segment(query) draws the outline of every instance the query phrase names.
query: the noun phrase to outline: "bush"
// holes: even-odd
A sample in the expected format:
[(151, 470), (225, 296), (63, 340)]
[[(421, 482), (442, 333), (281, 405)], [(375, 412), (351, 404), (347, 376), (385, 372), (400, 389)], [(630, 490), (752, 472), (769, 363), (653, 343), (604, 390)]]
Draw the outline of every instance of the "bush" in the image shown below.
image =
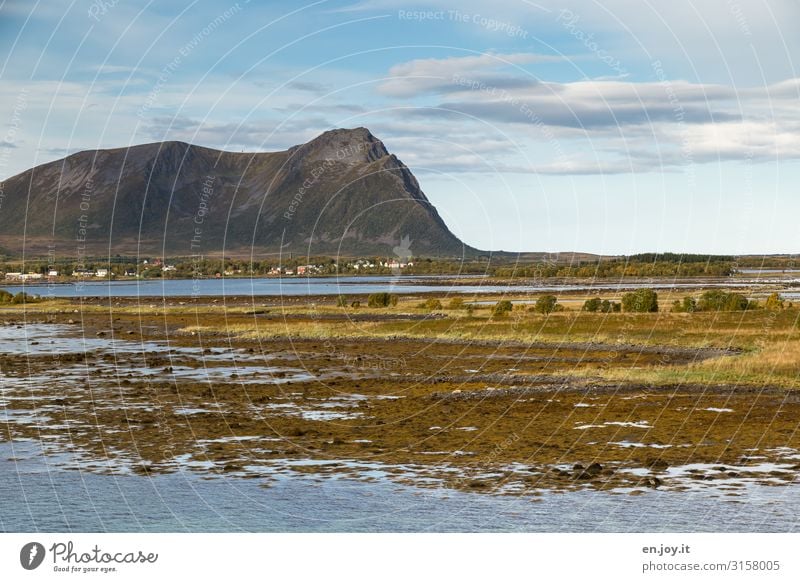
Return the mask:
[(711, 290), (702, 294), (697, 304), (697, 311), (742, 311), (756, 307), (757, 303), (751, 302), (743, 295), (736, 293), (731, 293), (720, 290)]
[(336, 305), (338, 307), (346, 307), (348, 303), (348, 301), (347, 296), (343, 295), (339, 295), (337, 298)]
[(382, 292), (368, 295), (368, 307), (384, 308), (391, 305), (393, 306), (397, 304), (397, 296), (386, 292)]
[(495, 304), (492, 310), (492, 317), (501, 317), (506, 315), (513, 310), (513, 306), (510, 300), (502, 300)]
[(603, 300), (600, 298), (593, 298), (586, 301), (583, 306), (582, 310), (588, 312), (600, 312), (604, 313), (621, 312), (621, 305), (617, 302), (607, 300)]
[(672, 308), (672, 312), (689, 313), (694, 312), (698, 310), (697, 305), (697, 301), (692, 297), (686, 297), (681, 301), (676, 299), (673, 303)]
[(614, 312), (616, 313), (621, 312), (622, 307), (620, 303), (607, 300), (603, 300), (601, 304), (600, 311), (604, 313), (610, 313)]
[(31, 303), (38, 302), (40, 298), (37, 296), (30, 295), (24, 292), (19, 292), (11, 298), (10, 302), (14, 304), (18, 304)]
[(432, 311), (435, 310), (442, 310), (442, 304), (440, 300), (435, 298), (428, 298), (423, 305), (425, 309)]
[(464, 309), (465, 305), (464, 301), (462, 297), (454, 297), (449, 300), (448, 309)]
[(351, 308), (355, 309), (360, 308), (360, 301), (356, 300), (350, 304)]
[(625, 312), (642, 313), (652, 313), (658, 311), (658, 295), (653, 289), (640, 289), (622, 296), (622, 306)]
[(766, 300), (765, 305), (765, 309), (772, 310), (778, 310), (783, 309), (784, 303), (779, 293), (772, 293)]
[(13, 298), (13, 295), (9, 292), (5, 290), (0, 290), (0, 303), (8, 303), (12, 302)]
[(600, 311), (602, 303), (601, 299), (596, 297), (588, 300), (585, 302), (582, 308), (582, 311), (591, 312), (596, 312)]
[(532, 310), (541, 314), (548, 314), (558, 310), (557, 297), (553, 295), (545, 295), (538, 298)]

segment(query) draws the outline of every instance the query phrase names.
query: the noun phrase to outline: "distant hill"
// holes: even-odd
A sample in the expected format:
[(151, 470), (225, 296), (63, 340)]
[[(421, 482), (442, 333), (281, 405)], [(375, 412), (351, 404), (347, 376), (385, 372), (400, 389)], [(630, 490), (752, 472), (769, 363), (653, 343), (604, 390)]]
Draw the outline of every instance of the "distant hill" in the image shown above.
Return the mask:
[(3, 182), (5, 197), (0, 218), (0, 245), (10, 253), (45, 254), (50, 244), (58, 256), (125, 254), (171, 255), (220, 254), (262, 257), (274, 254), (306, 255), (471, 257), (479, 253), (452, 234), (420, 188), (410, 170), (365, 128), (331, 130), (307, 143), (274, 153), (230, 153), (178, 142), (163, 142), (117, 149), (85, 151), (31, 169)]

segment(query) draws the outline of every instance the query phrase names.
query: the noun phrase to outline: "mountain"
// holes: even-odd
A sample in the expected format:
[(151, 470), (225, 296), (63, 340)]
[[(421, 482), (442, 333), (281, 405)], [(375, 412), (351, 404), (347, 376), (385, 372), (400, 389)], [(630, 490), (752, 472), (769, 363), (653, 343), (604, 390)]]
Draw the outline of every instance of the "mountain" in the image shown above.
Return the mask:
[(331, 130), (307, 143), (274, 153), (231, 153), (178, 142), (163, 142), (118, 149), (86, 151), (35, 167), (3, 182), (3, 206), (0, 215), (0, 246), (13, 253), (40, 254), (50, 252), (60, 256), (124, 254), (189, 255), (234, 255), (260, 257), (276, 254), (348, 256), (473, 256), (479, 252), (461, 242), (449, 229), (421, 190), (410, 170), (365, 128)]

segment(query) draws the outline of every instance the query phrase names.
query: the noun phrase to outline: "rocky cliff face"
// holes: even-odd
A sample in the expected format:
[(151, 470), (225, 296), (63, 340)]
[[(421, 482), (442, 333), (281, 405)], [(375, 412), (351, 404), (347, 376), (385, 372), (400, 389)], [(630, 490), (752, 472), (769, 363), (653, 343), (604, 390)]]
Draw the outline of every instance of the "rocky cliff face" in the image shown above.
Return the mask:
[(272, 254), (379, 255), (392, 256), (393, 250), (404, 239), (409, 241), (412, 254), (419, 256), (469, 256), (477, 252), (454, 237), (420, 188), (413, 174), (365, 128), (330, 130), (311, 141), (278, 153), (238, 153), (224, 152), (178, 142), (155, 143), (119, 149), (87, 151), (27, 171), (4, 182), (4, 202), (0, 218), (0, 245), (12, 252), (37, 252), (51, 244), (59, 256), (86, 254), (159, 254), (178, 255), (227, 253), (260, 257)]

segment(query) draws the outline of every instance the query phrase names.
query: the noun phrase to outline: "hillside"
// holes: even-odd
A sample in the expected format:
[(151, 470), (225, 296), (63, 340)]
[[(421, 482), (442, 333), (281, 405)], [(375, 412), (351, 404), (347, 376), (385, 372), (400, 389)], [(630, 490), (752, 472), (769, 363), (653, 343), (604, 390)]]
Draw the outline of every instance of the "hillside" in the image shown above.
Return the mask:
[(420, 188), (410, 170), (365, 128), (331, 130), (307, 143), (274, 153), (231, 153), (178, 142), (164, 142), (107, 150), (84, 151), (31, 169), (5, 181), (3, 211), (0, 215), (0, 246), (12, 253), (42, 254), (51, 244), (58, 256), (124, 254), (205, 255), (224, 254), (259, 257), (272, 254), (317, 255), (414, 255), (451, 257), (472, 256), (479, 251), (465, 245), (452, 234)]

